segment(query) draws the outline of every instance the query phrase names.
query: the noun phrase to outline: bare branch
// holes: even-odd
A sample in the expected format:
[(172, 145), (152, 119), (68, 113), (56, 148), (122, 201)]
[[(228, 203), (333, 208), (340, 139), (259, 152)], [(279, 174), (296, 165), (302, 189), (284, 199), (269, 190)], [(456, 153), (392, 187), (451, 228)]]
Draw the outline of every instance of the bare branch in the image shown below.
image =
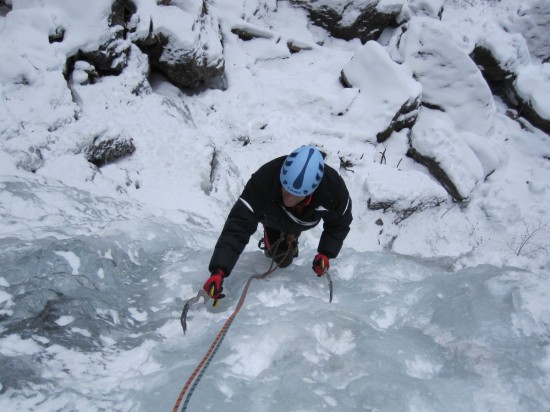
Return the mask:
[(541, 236), (543, 232), (548, 232), (548, 223), (542, 221), (542, 215), (540, 215), (538, 222), (534, 223), (523, 222), (524, 227), (523, 232), (518, 240), (514, 235), (511, 241), (506, 242), (508, 248), (517, 256), (522, 256), (530, 258), (534, 258), (542, 253), (548, 256), (549, 245), (543, 242)]

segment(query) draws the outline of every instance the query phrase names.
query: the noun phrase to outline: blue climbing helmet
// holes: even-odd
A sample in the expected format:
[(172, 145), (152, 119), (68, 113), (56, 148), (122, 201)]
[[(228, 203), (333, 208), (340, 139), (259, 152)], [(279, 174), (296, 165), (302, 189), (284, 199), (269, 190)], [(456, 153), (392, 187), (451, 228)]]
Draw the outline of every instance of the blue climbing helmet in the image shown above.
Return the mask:
[(291, 153), (285, 160), (281, 169), (280, 176), (280, 180), (283, 187), (286, 191), (296, 196), (307, 196), (314, 192), (322, 180), (324, 169), (324, 160), (322, 155), (317, 148), (309, 146), (302, 146)]

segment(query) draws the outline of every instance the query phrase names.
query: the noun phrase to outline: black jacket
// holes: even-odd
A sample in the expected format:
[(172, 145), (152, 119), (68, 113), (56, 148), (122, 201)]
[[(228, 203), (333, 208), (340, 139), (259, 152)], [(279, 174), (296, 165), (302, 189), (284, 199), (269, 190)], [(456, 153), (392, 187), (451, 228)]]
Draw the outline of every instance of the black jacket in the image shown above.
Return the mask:
[(303, 231), (311, 229), (323, 220), (323, 230), (317, 250), (330, 258), (336, 258), (349, 231), (352, 220), (352, 206), (348, 191), (343, 180), (335, 170), (325, 164), (323, 179), (313, 194), (311, 201), (304, 209), (299, 218), (283, 205), (280, 178), (280, 171), (286, 156), (282, 156), (271, 161), (261, 167), (251, 176), (242, 193), (230, 212), (216, 245), (209, 266), (211, 272), (221, 269), (229, 276), (243, 250), (249, 241), (250, 237), (256, 230), (259, 223), (288, 234), (298, 235)]

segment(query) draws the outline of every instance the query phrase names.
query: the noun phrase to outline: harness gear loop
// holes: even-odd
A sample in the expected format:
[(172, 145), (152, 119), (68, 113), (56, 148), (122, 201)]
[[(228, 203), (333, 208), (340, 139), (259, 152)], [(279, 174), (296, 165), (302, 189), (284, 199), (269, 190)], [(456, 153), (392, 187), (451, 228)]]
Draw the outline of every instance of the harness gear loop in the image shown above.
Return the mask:
[[(236, 308), (232, 315), (226, 321), (204, 356), (186, 382), (179, 395), (172, 411), (177, 412), (185, 395), (186, 397), (180, 412), (186, 411), (190, 399), (195, 389), (215, 355), (227, 333), (227, 332), (233, 321), (243, 306), (249, 288), (252, 281), (258, 279), (258, 280), (266, 278), (278, 268), (278, 264), (273, 257), (269, 269), (264, 273), (257, 275), (253, 275), (248, 278)], [(203, 293), (199, 292), (197, 296), (187, 301), (183, 309), (180, 319), (184, 332), (186, 331), (186, 321), (187, 313), (191, 304), (199, 303), (201, 297), (205, 297), (206, 304), (206, 297), (211, 298), (203, 289)], [(283, 240), (281, 238), (274, 245), (275, 253)], [(287, 249), (285, 256), (292, 252), (290, 248)]]

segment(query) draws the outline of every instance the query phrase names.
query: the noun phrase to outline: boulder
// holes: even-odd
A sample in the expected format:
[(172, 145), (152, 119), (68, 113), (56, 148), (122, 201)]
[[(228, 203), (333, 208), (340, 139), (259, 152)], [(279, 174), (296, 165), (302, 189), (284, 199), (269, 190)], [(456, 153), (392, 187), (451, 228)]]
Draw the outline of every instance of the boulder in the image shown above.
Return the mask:
[[(126, 26), (128, 18), (135, 10), (134, 4), (129, 0), (115, 0), (112, 4), (110, 14), (107, 21), (110, 35), (108, 39), (101, 44), (94, 50), (80, 50), (76, 56), (70, 56), (72, 60), (85, 60), (93, 66), (97, 72), (107, 75), (116, 75), (120, 74), (127, 64), (131, 45), (126, 39)], [(58, 29), (57, 37), (61, 36), (65, 33), (63, 28)], [(50, 41), (55, 40), (57, 36), (50, 36)]]
[(89, 162), (99, 167), (113, 162), (119, 159), (130, 155), (135, 152), (136, 149), (131, 138), (123, 134), (116, 134), (106, 132), (94, 137), (92, 143), (84, 149), (85, 156)]
[(445, 190), (432, 179), (422, 172), (411, 170), (406, 171), (397, 169), (391, 166), (373, 163), (368, 166), (365, 187), (367, 198), (367, 207), (371, 210), (381, 210), (395, 214), (394, 223), (398, 223), (409, 217), (414, 213), (437, 206), (446, 201), (448, 196)]
[(514, 89), (521, 114), (534, 125), (547, 133), (550, 133), (550, 63), (546, 63), (541, 65), (533, 65), (525, 67), (520, 70), (514, 82)]
[(452, 122), (448, 115), (440, 111), (422, 108), (416, 122), (411, 131), (410, 140), (410, 148), (407, 155), (426, 167), (430, 173), (456, 201), (462, 201), (468, 198), (478, 182), (484, 178), (484, 168), (475, 153), (453, 126)]
[(85, 60), (95, 67), (96, 70), (104, 75), (119, 75), (127, 65), (130, 48), (130, 44), (121, 38), (123, 29), (119, 28), (118, 30), (113, 32), (109, 40), (101, 45), (100, 45), (98, 49), (90, 52), (82, 52), (78, 54), (78, 60)]
[(244, 22), (241, 22), (234, 25), (231, 30), (232, 33), (237, 35), (240, 39), (244, 41), (248, 41), (253, 39), (260, 38), (270, 39), (274, 36), (272, 32), (261, 27)]
[(422, 85), (422, 105), (446, 112), (452, 119), (457, 128), (485, 135), (493, 131), (496, 109), (491, 90), (474, 61), (455, 44), (451, 33), (440, 21), (425, 17), (413, 17), (403, 28), (404, 32), (398, 35), (398, 40), (394, 43), (398, 53), (394, 53), (413, 71), (415, 77)]
[(493, 93), (501, 98), (510, 106), (517, 108), (517, 100), (513, 84), (520, 67), (531, 64), (531, 57), (525, 40), (521, 34), (513, 33), (507, 33), (502, 28), (497, 28), (488, 33), (477, 42), (470, 56), (481, 70), (484, 77), (487, 81)]
[(63, 41), (64, 39), (65, 34), (65, 30), (62, 26), (58, 26), (50, 32), (48, 36), (48, 40), (50, 44), (55, 43), (59, 43)]
[(194, 1), (184, 10), (175, 6), (163, 6), (152, 9), (137, 10), (131, 21), (129, 37), (149, 56), (150, 65), (164, 74), (170, 82), (181, 88), (198, 89), (202, 84), (224, 75), (224, 66), (223, 49), (219, 24), (217, 19), (211, 15), (205, 1)]
[(315, 24), (327, 30), (332, 36), (346, 40), (357, 38), (364, 44), (370, 40), (376, 40), (385, 28), (393, 24), (401, 11), (405, 0), (361, 0), (341, 1), (321, 0), (317, 1), (301, 0), (291, 0), (291, 2), (300, 6), (307, 10), (310, 20)]
[(550, 111), (546, 108), (550, 107), (550, 101), (547, 97), (550, 92), (550, 64), (546, 63), (541, 65), (533, 64), (526, 40), (520, 33), (508, 33), (500, 28), (491, 32), (477, 43), (471, 56), (479, 67), (495, 93), (499, 95), (506, 103), (535, 126), (546, 132), (550, 132)]
[(370, 116), (374, 131), (378, 142), (383, 142), (394, 132), (410, 127), (414, 124), (420, 103), (420, 98), (422, 91), (420, 83), (413, 79), (412, 73), (408, 68), (393, 61), (383, 47), (375, 41), (370, 41), (357, 50), (352, 59), (343, 69), (341, 75), (341, 81), (347, 87), (357, 87), (361, 91), (354, 104), (362, 105), (361, 110), (365, 110), (365, 116)]
[(291, 38), (287, 40), (287, 46), (290, 52), (293, 53), (297, 53), (303, 51), (312, 50), (314, 46), (308, 43), (297, 40)]
[(501, 29), (497, 29), (489, 33), (477, 42), (471, 55), (475, 63), (480, 67), (485, 78), (492, 83), (504, 81), (511, 78), (515, 78), (519, 68), (531, 64), (531, 58), (525, 39), (522, 35), (515, 33), (508, 33)]

